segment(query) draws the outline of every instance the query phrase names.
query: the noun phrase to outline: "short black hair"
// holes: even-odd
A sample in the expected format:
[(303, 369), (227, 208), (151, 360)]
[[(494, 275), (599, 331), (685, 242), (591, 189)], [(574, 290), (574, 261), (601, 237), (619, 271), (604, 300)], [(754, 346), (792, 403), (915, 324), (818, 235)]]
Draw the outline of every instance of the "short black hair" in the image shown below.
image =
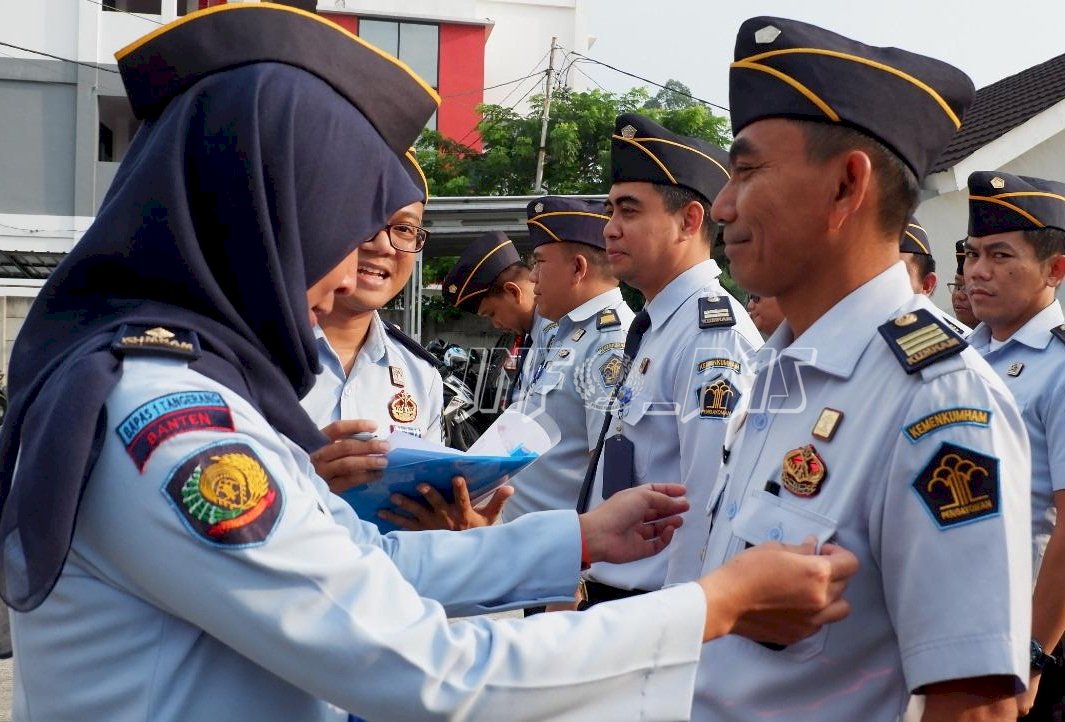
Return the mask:
[(704, 215), (701, 231), (706, 241), (711, 241), (713, 237), (713, 228), (717, 225), (711, 218), (710, 214), (711, 202), (698, 192), (685, 186), (651, 183), (662, 197), (666, 210), (671, 213), (675, 213), (679, 211), (691, 202), (699, 203), (703, 207)]
[(928, 254), (912, 253), (911, 256), (916, 267), (922, 279), (926, 277), (931, 273), (936, 272), (936, 263), (934, 257)]
[(531, 269), (526, 261), (523, 259), (512, 264), (501, 271), (493, 281), (486, 295), (493, 296), (503, 293), (505, 284), (509, 282), (514, 282), (524, 278), (528, 278)]
[(1065, 231), (1054, 227), (1044, 227), (1046, 228), (1023, 230), (1024, 239), (1033, 246), (1038, 260), (1044, 261), (1055, 255), (1065, 253)]
[(870, 157), (873, 173), (877, 179), (879, 188), (879, 223), (882, 230), (894, 236), (900, 235), (917, 205), (919, 189), (919, 181), (914, 172), (893, 152), (877, 140), (850, 127), (811, 121), (800, 121), (803, 127), (806, 144), (807, 159), (818, 161), (825, 161), (848, 150), (860, 150)]

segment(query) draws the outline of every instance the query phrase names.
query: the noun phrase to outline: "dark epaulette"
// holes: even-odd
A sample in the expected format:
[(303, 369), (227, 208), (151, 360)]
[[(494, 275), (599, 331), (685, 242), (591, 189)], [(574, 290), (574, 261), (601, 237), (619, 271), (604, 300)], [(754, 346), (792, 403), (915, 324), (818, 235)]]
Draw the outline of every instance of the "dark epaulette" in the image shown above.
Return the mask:
[(621, 322), (614, 308), (607, 308), (599, 312), (596, 318), (596, 329), (599, 330), (620, 326)]
[(1057, 339), (1063, 343), (1065, 343), (1065, 324), (1061, 324), (1053, 328), (1051, 332)]
[(406, 334), (396, 324), (386, 323), (385, 325), (387, 334), (414, 354), (431, 364), (434, 368), (438, 368), (442, 364), (439, 360), (417, 342), (417, 341)]
[(122, 324), (112, 341), (111, 348), (114, 353), (121, 356), (134, 354), (171, 356), (187, 359), (198, 359), (202, 353), (197, 334), (193, 330), (158, 325)]
[(730, 327), (736, 325), (736, 319), (733, 313), (728, 296), (711, 295), (699, 298), (699, 329)]
[(914, 309), (880, 326), (879, 331), (907, 373), (911, 374), (929, 365), (960, 352), (969, 344), (952, 330), (949, 325), (926, 309)]

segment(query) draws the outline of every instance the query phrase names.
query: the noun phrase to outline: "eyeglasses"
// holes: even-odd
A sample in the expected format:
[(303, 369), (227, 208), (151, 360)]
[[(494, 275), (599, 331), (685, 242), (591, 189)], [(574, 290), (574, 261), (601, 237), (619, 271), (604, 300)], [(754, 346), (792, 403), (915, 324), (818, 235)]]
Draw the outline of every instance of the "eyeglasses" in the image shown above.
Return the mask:
[(383, 230), (388, 234), (391, 246), (400, 252), (415, 253), (421, 251), (431, 235), (430, 231), (415, 225), (407, 223), (387, 224)]
[(758, 303), (761, 299), (761, 296), (753, 294), (749, 294), (748, 297), (748, 302)]
[(947, 284), (949, 291), (953, 294), (967, 295), (966, 287), (964, 283), (956, 283), (950, 282)]

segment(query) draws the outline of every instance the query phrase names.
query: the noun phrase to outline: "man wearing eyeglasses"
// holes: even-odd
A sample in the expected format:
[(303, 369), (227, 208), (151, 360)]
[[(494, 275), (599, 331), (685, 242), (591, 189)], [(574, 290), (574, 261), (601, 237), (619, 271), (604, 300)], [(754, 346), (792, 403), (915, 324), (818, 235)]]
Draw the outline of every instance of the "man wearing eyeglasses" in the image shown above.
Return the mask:
[[(361, 246), (350, 260), (357, 280), (349, 294), (337, 296), (331, 313), (321, 319), (315, 330), (322, 369), (311, 392), (300, 403), (332, 442), (311, 456), (316, 469), (335, 493), (378, 479), (386, 465), (387, 437), (395, 430), (435, 441), (442, 441), (443, 386), (432, 356), (401, 330), (382, 319), (378, 311), (400, 293), (412, 275), (416, 259), (430, 233), (420, 227), (428, 194), (426, 182), (411, 149), (402, 159), (414, 183), (425, 189), (424, 199), (403, 207), (390, 217), (389, 224)], [(468, 501), (447, 506), (431, 488), (426, 490), (436, 504), (424, 504), (405, 498), (398, 506), (406, 512), (382, 511), (382, 517), (404, 529), (477, 527), (493, 521), (511, 490), (500, 492), (480, 513), (471, 509), (464, 488), (457, 497)], [(373, 440), (353, 439), (353, 435), (376, 434)]]
[(957, 267), (954, 282), (947, 284), (950, 292), (953, 311), (958, 320), (971, 328), (975, 328), (979, 323), (973, 311), (964, 279), (964, 262), (966, 255), (965, 243), (967, 239), (962, 239), (955, 242), (956, 250)]

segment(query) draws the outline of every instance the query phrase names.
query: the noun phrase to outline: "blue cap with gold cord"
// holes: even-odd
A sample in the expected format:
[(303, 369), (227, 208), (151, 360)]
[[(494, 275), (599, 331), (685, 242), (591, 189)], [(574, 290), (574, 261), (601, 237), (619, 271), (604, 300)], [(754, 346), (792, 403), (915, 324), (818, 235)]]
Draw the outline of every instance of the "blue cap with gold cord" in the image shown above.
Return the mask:
[(417, 188), (423, 192), (422, 204), (427, 203), (429, 198), (429, 190), (427, 178), (417, 159), (414, 147), (410, 147), (405, 153), (400, 156), (401, 161), (404, 168)]
[(442, 280), (442, 293), (445, 299), (454, 306), (470, 313), (476, 313), (483, 297), (491, 288), (499, 274), (507, 268), (521, 261), (521, 256), (511, 240), (503, 232), (486, 232), (476, 239), (464, 250), (456, 264)]
[(601, 202), (554, 196), (545, 196), (529, 203), (527, 207), (527, 223), (533, 247), (555, 242), (569, 242), (580, 243), (600, 249), (605, 249), (604, 229), (610, 218)]
[(265, 3), (230, 3), (191, 13), (141, 38), (114, 54), (135, 116), (143, 120), (157, 117), (171, 100), (203, 78), (217, 72), (259, 62), (272, 62), (293, 65), (322, 79), (362, 113), (395, 153), (401, 157), (425, 127), (425, 121), (439, 106), (439, 95), (405, 64), (321, 16), (292, 7)]
[(960, 276), (964, 276), (964, 263), (966, 256), (966, 243), (967, 239), (961, 239), (955, 242), (956, 256), (957, 266), (956, 275)]
[(969, 236), (980, 237), (1014, 231), (1034, 230), (1049, 227), (1065, 230), (1065, 184), (1054, 181), (993, 171), (979, 171), (971, 174), (968, 179), (969, 201)]
[(624, 113), (617, 117), (611, 141), (611, 178), (614, 183), (634, 181), (685, 187), (698, 193), (711, 203), (729, 179), (727, 152), (703, 140), (675, 134), (649, 118), (635, 113)]
[(962, 118), (974, 95), (974, 85), (966, 73), (944, 62), (897, 48), (867, 45), (811, 24), (775, 17), (754, 17), (744, 22), (738, 31), (729, 80), (730, 112), (733, 134), (738, 135), (748, 125), (764, 118), (780, 118), (813, 121), (850, 127), (879, 141), (909, 166), (922, 179), (961, 126)]
[(900, 253), (910, 253), (926, 255), (932, 255), (927, 233), (914, 216), (911, 216), (900, 238), (900, 242), (899, 249)]

